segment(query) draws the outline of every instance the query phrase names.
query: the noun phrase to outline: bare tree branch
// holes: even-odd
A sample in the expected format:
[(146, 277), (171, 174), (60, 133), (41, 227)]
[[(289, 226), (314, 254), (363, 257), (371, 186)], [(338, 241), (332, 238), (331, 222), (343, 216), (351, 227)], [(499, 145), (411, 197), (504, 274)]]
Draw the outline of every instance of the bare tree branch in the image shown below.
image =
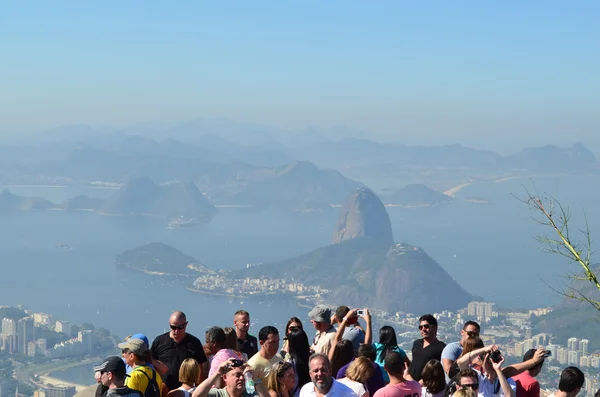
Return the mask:
[[(577, 230), (583, 234), (583, 241), (572, 241), (572, 230), (570, 226), (571, 212), (569, 208), (564, 206), (555, 198), (547, 194), (539, 194), (534, 186), (533, 193), (525, 187), (526, 199), (516, 198), (538, 214), (534, 217), (534, 221), (540, 225), (551, 229), (556, 238), (551, 238), (545, 234), (537, 235), (536, 240), (541, 244), (540, 248), (545, 252), (560, 255), (579, 265), (583, 272), (575, 272), (567, 274), (567, 278), (575, 281), (588, 282), (592, 284), (600, 291), (600, 282), (599, 277), (592, 268), (592, 240), (587, 216), (584, 210), (585, 230)], [(578, 289), (572, 286), (561, 290), (549, 287), (559, 294), (569, 299), (590, 304), (595, 309), (600, 311), (600, 301), (595, 300)]]

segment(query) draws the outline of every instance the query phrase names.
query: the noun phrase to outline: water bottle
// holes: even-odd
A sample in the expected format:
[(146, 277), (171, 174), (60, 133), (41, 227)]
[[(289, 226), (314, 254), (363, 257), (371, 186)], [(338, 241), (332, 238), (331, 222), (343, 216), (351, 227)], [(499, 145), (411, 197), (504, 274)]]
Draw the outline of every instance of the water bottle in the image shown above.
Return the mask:
[(249, 395), (255, 393), (255, 386), (252, 374), (250, 371), (244, 373), (245, 385), (246, 391)]

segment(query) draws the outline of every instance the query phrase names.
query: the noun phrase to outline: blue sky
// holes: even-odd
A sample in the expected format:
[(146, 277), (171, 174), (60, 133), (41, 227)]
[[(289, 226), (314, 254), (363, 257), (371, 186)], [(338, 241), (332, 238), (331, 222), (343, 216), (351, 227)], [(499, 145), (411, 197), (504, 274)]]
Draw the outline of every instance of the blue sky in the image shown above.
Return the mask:
[(596, 23), (600, 10), (599, 1), (428, 1), (322, 1), (150, 2), (122, 1), (6, 1), (0, 11), (0, 43), (3, 76), (0, 80), (0, 131), (4, 132), (74, 123), (128, 124), (150, 120), (182, 120), (199, 116), (218, 117), (290, 127), (345, 124), (375, 133), (394, 134), (424, 143), (443, 141), (491, 141), (502, 138), (569, 142), (575, 139), (589, 140), (600, 133), (600, 24)]

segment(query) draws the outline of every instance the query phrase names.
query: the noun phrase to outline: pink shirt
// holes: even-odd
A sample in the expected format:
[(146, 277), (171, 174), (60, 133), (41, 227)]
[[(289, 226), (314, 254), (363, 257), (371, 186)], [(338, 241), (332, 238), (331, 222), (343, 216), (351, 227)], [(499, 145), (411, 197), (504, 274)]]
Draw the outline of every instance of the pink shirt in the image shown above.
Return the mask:
[(422, 388), (418, 381), (409, 381), (407, 380), (398, 384), (389, 384), (375, 392), (374, 397), (421, 397), (421, 392)]
[(213, 357), (209, 373), (209, 377), (219, 370), (218, 369), (223, 362), (229, 360), (230, 358), (243, 360), (243, 357), (238, 356), (232, 349), (220, 349)]

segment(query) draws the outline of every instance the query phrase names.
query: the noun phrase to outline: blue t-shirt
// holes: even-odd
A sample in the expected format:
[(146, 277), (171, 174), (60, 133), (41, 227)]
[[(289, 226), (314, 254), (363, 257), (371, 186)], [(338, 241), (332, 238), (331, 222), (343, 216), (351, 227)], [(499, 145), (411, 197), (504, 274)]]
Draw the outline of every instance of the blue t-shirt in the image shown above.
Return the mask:
[(455, 361), (459, 358), (462, 353), (463, 348), (462, 347), (459, 342), (452, 342), (454, 343), (449, 343), (443, 350), (441, 356), (442, 359), (448, 359), (454, 361)]
[[(382, 353), (385, 348), (383, 344), (376, 342), (372, 343), (376, 351), (376, 358), (375, 363), (381, 368), (384, 380), (387, 384), (390, 380), (387, 372), (384, 368), (384, 361), (382, 357), (381, 358)], [(401, 354), (403, 361), (405, 361), (407, 356), (403, 349), (395, 345), (391, 350)]]

